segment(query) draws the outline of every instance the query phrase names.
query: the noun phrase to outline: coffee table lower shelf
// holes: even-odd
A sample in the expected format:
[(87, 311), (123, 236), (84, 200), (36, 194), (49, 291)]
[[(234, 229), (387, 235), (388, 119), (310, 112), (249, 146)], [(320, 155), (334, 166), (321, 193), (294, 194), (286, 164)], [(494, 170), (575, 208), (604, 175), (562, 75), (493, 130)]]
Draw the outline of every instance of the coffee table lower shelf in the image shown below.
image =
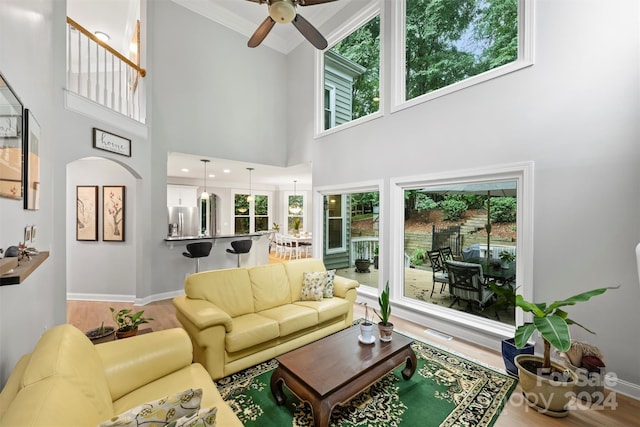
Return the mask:
[[(283, 384), (301, 400), (310, 403), (315, 427), (328, 427), (333, 408), (337, 405), (346, 403), (400, 365), (407, 363), (401, 374), (405, 380), (409, 380), (415, 372), (417, 365), (416, 356), (410, 346), (412, 341), (407, 337), (394, 333), (395, 346), (377, 341), (374, 346), (389, 346), (383, 350), (355, 342), (352, 349), (362, 361), (362, 370), (353, 371), (353, 360), (341, 359), (338, 351), (332, 353), (331, 348), (344, 343), (331, 336), (277, 358), (280, 364), (273, 372), (270, 382), (271, 391), (278, 405), (284, 405), (286, 398), (283, 392)], [(336, 357), (329, 362), (329, 369), (319, 374), (317, 362), (325, 359), (320, 355), (316, 358), (307, 357), (307, 347), (315, 345)], [(327, 381), (317, 379), (322, 375), (335, 377), (335, 387), (327, 389)], [(357, 337), (350, 329), (338, 334)], [(309, 364), (310, 369), (302, 370), (301, 360)], [(286, 362), (296, 359), (292, 370)], [(348, 362), (349, 366), (341, 365)]]

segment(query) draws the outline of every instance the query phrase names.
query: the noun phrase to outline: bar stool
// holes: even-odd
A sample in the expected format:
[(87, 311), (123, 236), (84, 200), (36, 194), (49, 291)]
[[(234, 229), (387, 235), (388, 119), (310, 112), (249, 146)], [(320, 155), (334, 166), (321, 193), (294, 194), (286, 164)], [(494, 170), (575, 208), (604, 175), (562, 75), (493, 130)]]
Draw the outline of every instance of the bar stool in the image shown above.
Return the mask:
[(196, 267), (195, 272), (198, 273), (199, 271), (199, 260), (201, 257), (205, 257), (209, 256), (212, 246), (212, 242), (198, 242), (196, 243), (191, 243), (186, 245), (187, 252), (183, 252), (183, 256), (190, 258), (194, 258), (196, 261)]
[(229, 253), (237, 255), (237, 267), (240, 268), (240, 255), (243, 254), (249, 253), (252, 246), (252, 240), (242, 240), (238, 241), (232, 241), (231, 243), (232, 249), (225, 249)]

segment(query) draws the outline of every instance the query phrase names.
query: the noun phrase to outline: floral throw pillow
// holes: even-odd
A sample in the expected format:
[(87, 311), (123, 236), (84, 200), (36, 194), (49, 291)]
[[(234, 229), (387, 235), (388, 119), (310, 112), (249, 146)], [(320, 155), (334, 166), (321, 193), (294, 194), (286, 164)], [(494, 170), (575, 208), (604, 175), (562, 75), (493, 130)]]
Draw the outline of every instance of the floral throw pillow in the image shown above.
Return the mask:
[(323, 291), (325, 284), (327, 276), (326, 272), (305, 272), (304, 274), (303, 287), (302, 285), (300, 300), (303, 301), (321, 301), (323, 297)]
[(201, 409), (196, 413), (189, 415), (185, 416), (170, 424), (168, 427), (216, 427), (217, 407), (213, 407), (211, 408), (205, 408)]
[(193, 415), (199, 411), (202, 398), (202, 389), (189, 389), (182, 392), (178, 393), (141, 405), (101, 423), (98, 427), (123, 427), (144, 425), (146, 427), (164, 427), (168, 426), (173, 422), (187, 415)]
[(332, 298), (334, 295), (334, 282), (336, 271), (335, 269), (331, 270), (326, 271), (326, 280), (323, 291), (323, 298)]

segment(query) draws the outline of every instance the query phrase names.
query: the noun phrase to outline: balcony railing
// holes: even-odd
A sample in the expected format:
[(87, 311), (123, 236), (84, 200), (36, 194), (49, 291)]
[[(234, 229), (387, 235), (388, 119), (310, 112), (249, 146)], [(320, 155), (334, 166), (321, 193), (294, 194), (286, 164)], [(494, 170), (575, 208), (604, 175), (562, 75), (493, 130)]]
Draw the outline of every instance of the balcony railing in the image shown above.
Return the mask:
[(145, 110), (143, 102), (143, 78), (146, 74), (146, 70), (142, 68), (99, 39), (89, 31), (67, 16), (67, 90), (68, 90), (99, 104), (120, 113), (141, 123), (145, 123)]
[(351, 262), (353, 262), (357, 259), (367, 259), (371, 262), (373, 261), (373, 257), (375, 253), (375, 248), (378, 244), (378, 237), (357, 237), (351, 239), (350, 256)]

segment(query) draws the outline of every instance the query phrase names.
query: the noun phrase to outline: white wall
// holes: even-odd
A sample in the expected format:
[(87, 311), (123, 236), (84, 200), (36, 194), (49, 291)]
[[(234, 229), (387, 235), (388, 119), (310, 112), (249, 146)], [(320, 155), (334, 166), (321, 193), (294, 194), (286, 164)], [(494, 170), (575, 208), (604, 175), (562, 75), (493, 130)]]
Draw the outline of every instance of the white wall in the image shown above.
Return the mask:
[[(138, 218), (135, 201), (137, 197), (136, 178), (126, 169), (117, 163), (106, 159), (98, 158), (87, 158), (70, 163), (67, 167), (67, 214), (66, 218), (67, 262), (67, 295), (73, 299), (93, 299), (106, 296), (109, 301), (117, 300), (134, 301), (136, 294), (136, 275), (137, 267), (136, 260), (137, 226)], [(75, 236), (76, 218), (76, 186), (98, 185), (98, 241), (78, 241)], [(103, 189), (106, 186), (125, 185), (124, 224), (124, 242), (104, 241), (102, 232), (105, 219), (101, 208), (104, 202)]]
[[(40, 144), (42, 188), (39, 211), (23, 211), (23, 200), (0, 199), (0, 247), (5, 248), (23, 241), (23, 230), (26, 225), (36, 224), (38, 228), (37, 248), (41, 250), (52, 250), (53, 233), (53, 190), (52, 176), (53, 166), (50, 160), (56, 138), (54, 110), (52, 99), (56, 97), (53, 72), (53, 46), (52, 37), (54, 30), (51, 19), (54, 7), (51, 2), (12, 0), (3, 0), (0, 9), (0, 70), (26, 107), (32, 110), (42, 129)], [(58, 323), (64, 316), (66, 311), (64, 283), (56, 282), (53, 276), (58, 257), (56, 251), (51, 251), (50, 257), (21, 284), (0, 287), (0, 386), (4, 383), (14, 365), (22, 354), (30, 351), (44, 329)]]
[[(597, 345), (605, 355), (608, 369), (626, 381), (627, 391), (640, 395), (640, 337), (638, 333), (640, 293), (633, 249), (640, 239), (640, 197), (637, 188), (640, 178), (640, 111), (638, 2), (634, 0), (598, 1), (541, 0), (536, 2), (535, 33), (535, 66), (393, 114), (386, 113), (384, 117), (307, 143), (312, 149), (314, 187), (334, 186), (374, 179), (386, 179), (385, 192), (391, 178), (445, 172), (526, 161), (534, 161), (534, 242), (533, 291), (535, 301), (555, 300), (598, 287), (618, 284), (622, 287), (585, 304), (571, 307), (572, 318), (597, 332), (594, 337), (578, 328), (572, 328), (574, 338), (587, 340)], [(299, 112), (300, 119), (290, 125), (289, 143), (307, 140), (311, 126), (312, 107), (308, 99), (290, 97), (290, 110)], [(291, 55), (290, 69), (308, 70), (311, 54), (303, 46)], [(290, 93), (306, 91), (313, 82), (313, 73), (304, 72), (291, 84)], [(388, 227), (380, 231), (383, 246), (391, 240)], [(382, 207), (382, 215), (389, 215), (389, 205)], [(393, 276), (394, 271), (384, 271), (385, 279)]]

